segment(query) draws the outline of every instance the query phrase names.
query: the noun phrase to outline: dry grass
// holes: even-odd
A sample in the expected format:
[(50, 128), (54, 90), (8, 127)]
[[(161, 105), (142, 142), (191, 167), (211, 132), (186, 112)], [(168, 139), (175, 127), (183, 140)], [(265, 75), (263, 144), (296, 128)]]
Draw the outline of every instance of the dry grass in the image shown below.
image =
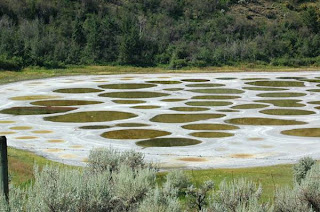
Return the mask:
[(33, 168), (36, 163), (40, 168), (47, 164), (52, 165), (71, 167), (72, 166), (67, 166), (62, 164), (50, 161), (40, 156), (35, 155), (35, 154), (28, 151), (27, 151), (16, 149), (9, 147), (8, 150), (8, 154), (9, 172), (11, 183), (15, 185), (23, 186), (30, 183), (34, 176), (33, 175)]

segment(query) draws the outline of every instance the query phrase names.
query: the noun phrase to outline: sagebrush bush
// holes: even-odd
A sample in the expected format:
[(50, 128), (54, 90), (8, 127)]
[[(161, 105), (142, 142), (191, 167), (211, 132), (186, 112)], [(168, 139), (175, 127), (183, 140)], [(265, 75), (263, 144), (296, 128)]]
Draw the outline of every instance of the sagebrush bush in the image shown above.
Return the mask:
[(198, 188), (193, 185), (189, 186), (186, 192), (186, 195), (188, 206), (191, 210), (195, 210), (193, 209), (200, 211), (204, 209), (208, 204), (208, 199), (210, 191), (212, 191), (214, 187), (214, 182), (210, 180), (206, 181), (199, 187)]
[(314, 211), (320, 211), (320, 165), (318, 164), (312, 166), (310, 170), (307, 172), (306, 176), (301, 182), (298, 191), (298, 196), (301, 201), (305, 203)]
[(320, 211), (320, 165), (315, 163), (307, 173), (304, 178), (301, 179), (300, 184), (296, 183), (293, 189), (287, 188), (277, 190), (275, 198), (274, 211), (279, 212), (288, 211), (297, 212), (299, 211), (316, 212)]
[(88, 169), (92, 172), (102, 172), (107, 170), (111, 172), (115, 171), (119, 170), (118, 169), (121, 165), (125, 165), (133, 169), (139, 168), (143, 168), (151, 164), (146, 164), (144, 160), (144, 155), (141, 153), (132, 150), (121, 152), (111, 148), (107, 148), (109, 149), (95, 149), (91, 151), (90, 152), (88, 160)]
[[(210, 200), (210, 204), (209, 208), (214, 211), (237, 211), (248, 210), (254, 206), (255, 210), (258, 204), (262, 191), (262, 187), (257, 185), (251, 181), (248, 181), (244, 179), (240, 179), (228, 183), (225, 181), (222, 182), (219, 187), (219, 190), (215, 192), (212, 196)], [(261, 211), (267, 211), (262, 208), (261, 206)]]
[(275, 194), (274, 211), (277, 212), (289, 211), (291, 212), (310, 211), (309, 209), (308, 211), (308, 206), (300, 201), (299, 200), (295, 189), (287, 187), (284, 188), (278, 189), (277, 189)]
[(166, 182), (161, 189), (161, 187), (157, 187), (153, 190), (148, 195), (139, 207), (139, 212), (178, 212), (182, 211), (181, 205), (178, 198), (178, 188), (177, 188), (169, 182), (171, 181), (166, 181)]
[(299, 184), (300, 184), (302, 179), (304, 179), (307, 173), (315, 163), (316, 161), (310, 157), (305, 157), (301, 159), (300, 159), (298, 163), (294, 165), (293, 170), (295, 181)]
[(180, 192), (181, 191), (189, 187), (191, 184), (190, 178), (181, 170), (173, 170), (168, 173), (166, 177), (167, 182), (169, 182), (173, 188), (177, 188)]
[[(35, 179), (33, 184), (24, 190), (12, 188), (10, 191), (10, 202), (8, 206), (4, 199), (0, 199), (1, 211), (42, 211), (55, 211), (59, 212), (76, 211), (136, 211), (139, 205), (154, 188), (157, 170), (149, 166), (144, 168), (145, 162), (141, 161), (144, 155), (130, 151), (121, 153), (111, 149), (94, 150), (90, 154), (91, 162), (94, 158), (94, 165), (90, 164), (82, 170), (45, 166), (42, 171), (35, 167)], [(100, 165), (99, 161), (103, 162)]]

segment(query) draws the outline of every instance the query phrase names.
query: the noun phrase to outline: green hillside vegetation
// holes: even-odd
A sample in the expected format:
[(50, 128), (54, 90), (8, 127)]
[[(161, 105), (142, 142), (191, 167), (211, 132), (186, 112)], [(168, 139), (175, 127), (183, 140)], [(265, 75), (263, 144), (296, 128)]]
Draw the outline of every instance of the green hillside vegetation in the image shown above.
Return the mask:
[(145, 66), (161, 66), (177, 69), (186, 66), (198, 67), (248, 64), (282, 66), (320, 66), (320, 2), (315, 0), (278, 0), (274, 1), (266, 0), (200, 0), (196, 1), (190, 0), (75, 0), (1, 0), (0, 5), (0, 69), (7, 70), (19, 70), (24, 67), (33, 66), (41, 66), (49, 68), (57, 68), (69, 65), (122, 65)]

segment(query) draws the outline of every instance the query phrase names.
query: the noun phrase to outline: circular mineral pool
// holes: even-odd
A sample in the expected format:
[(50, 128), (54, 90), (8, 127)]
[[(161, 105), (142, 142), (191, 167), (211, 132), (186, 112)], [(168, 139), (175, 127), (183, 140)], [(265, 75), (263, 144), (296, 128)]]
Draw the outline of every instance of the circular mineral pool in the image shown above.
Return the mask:
[(320, 128), (301, 128), (299, 129), (295, 129), (282, 131), (281, 133), (285, 135), (295, 136), (306, 137), (320, 137)]
[(159, 130), (145, 129), (128, 129), (124, 130), (119, 130), (109, 131), (102, 134), (101, 135), (102, 137), (110, 139), (144, 139), (153, 138), (170, 135), (172, 133), (168, 132)]
[(132, 113), (115, 111), (84, 111), (86, 112), (81, 112), (71, 113), (63, 115), (45, 117), (44, 120), (48, 121), (57, 122), (80, 123), (93, 122), (105, 122), (117, 120), (128, 119), (132, 118), (137, 117), (137, 115)]
[(105, 93), (98, 95), (101, 97), (119, 98), (131, 98), (129, 99), (138, 98), (154, 98), (166, 96), (169, 96), (169, 94), (157, 92), (150, 92), (144, 91), (146, 92), (140, 91), (134, 91), (130, 92), (115, 92)]
[(199, 144), (202, 142), (200, 141), (195, 139), (183, 138), (157, 138), (153, 139), (136, 142), (137, 145), (143, 147), (168, 147), (185, 146), (189, 146)]
[(229, 123), (239, 125), (300, 125), (307, 124), (306, 122), (293, 120), (275, 119), (268, 118), (252, 117), (245, 117), (243, 118), (237, 118), (226, 120), (226, 123)]

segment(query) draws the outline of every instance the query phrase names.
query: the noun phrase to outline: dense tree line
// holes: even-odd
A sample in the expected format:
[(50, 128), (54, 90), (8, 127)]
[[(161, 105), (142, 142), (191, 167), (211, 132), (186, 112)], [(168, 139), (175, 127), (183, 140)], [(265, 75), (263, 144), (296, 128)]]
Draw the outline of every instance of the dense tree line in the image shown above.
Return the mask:
[(235, 8), (239, 6), (247, 7), (269, 1), (248, 0), (130, 0), (1, 0), (0, 5), (0, 69), (19, 69), (26, 66), (60, 67), (71, 64), (114, 64), (144, 66), (167, 65), (173, 68), (179, 68), (185, 66), (209, 66), (232, 65), (240, 63), (247, 63), (281, 65), (303, 65), (320, 64), (320, 3), (313, 1), (290, 0), (284, 1), (273, 1), (277, 9), (263, 14), (264, 18), (257, 19), (251, 16), (240, 16)]

